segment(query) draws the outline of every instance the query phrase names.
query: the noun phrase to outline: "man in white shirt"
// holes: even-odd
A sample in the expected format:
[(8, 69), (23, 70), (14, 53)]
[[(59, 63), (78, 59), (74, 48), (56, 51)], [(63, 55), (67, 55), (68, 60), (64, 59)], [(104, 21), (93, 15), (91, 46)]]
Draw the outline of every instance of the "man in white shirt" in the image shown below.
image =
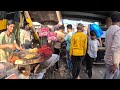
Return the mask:
[(94, 31), (92, 31), (91, 30), (90, 35), (88, 38), (88, 48), (86, 56), (86, 70), (89, 78), (93, 77), (92, 76), (92, 68), (94, 59), (97, 57), (98, 46), (100, 46), (99, 42), (96, 38), (96, 35)]
[(20, 38), (21, 44), (23, 47), (23, 48), (27, 49), (31, 48), (31, 44), (32, 40), (31, 37), (31, 33), (29, 29), (29, 23), (25, 22), (24, 24), (24, 28), (25, 29), (21, 30), (20, 34)]
[(112, 17), (111, 15), (112, 24), (108, 29), (106, 32), (105, 47), (105, 52), (106, 50), (104, 58), (106, 68), (105, 73), (104, 79), (117, 79), (119, 75), (119, 71), (120, 57), (120, 13), (118, 12), (114, 12), (116, 13), (113, 13)]

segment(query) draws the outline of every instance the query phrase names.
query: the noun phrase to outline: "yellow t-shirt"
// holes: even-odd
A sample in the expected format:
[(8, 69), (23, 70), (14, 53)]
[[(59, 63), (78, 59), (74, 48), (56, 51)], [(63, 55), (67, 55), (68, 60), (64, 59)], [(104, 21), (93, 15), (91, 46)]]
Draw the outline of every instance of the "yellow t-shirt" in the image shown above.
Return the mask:
[(70, 47), (70, 57), (71, 55), (76, 56), (84, 56), (86, 54), (87, 42), (87, 37), (84, 33), (80, 32), (76, 32), (72, 37)]

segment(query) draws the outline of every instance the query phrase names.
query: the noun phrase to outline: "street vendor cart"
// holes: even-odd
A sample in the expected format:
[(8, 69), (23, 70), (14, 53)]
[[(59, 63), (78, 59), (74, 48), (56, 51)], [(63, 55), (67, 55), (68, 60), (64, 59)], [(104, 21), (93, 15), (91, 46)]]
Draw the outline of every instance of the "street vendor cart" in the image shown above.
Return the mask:
[[(38, 49), (37, 48), (24, 50), (25, 51), (14, 52), (9, 56), (8, 61), (9, 62), (3, 62), (5, 63), (1, 62), (0, 64), (1, 64), (0, 68), (2, 69), (0, 69), (2, 73), (4, 77), (1, 76), (1, 78), (5, 78), (5, 76), (7, 80), (8, 79), (10, 78), (10, 80), (12, 76), (12, 79), (14, 75), (15, 79), (14, 77), (15, 80), (17, 76), (18, 79), (29, 79), (31, 74), (31, 73), (35, 74), (37, 70), (38, 69), (34, 67), (43, 65), (46, 60), (50, 60), (48, 59), (51, 58), (55, 56), (56, 55), (52, 55), (52, 53), (47, 49), (50, 47), (45, 46), (43, 47), (42, 47)], [(8, 71), (6, 68), (3, 68), (7, 66), (4, 64), (8, 63), (11, 64), (11, 70), (9, 67)], [(50, 52), (46, 54), (42, 51), (45, 47), (45, 50), (44, 51)], [(31, 72), (32, 69), (35, 72)], [(49, 68), (46, 66), (45, 66), (45, 67)], [(52, 60), (54, 61), (53, 58)], [(46, 63), (45, 65), (47, 65)]]

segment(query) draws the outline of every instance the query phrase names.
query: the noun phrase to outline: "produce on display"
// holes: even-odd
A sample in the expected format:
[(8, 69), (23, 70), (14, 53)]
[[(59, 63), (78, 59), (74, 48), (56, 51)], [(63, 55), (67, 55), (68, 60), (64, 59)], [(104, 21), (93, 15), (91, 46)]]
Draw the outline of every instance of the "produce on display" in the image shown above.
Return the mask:
[(52, 51), (51, 48), (46, 45), (42, 46), (42, 47), (38, 49), (38, 53), (44, 56), (45, 57), (50, 56), (48, 55), (52, 55)]
[(15, 64), (23, 64), (23, 60), (21, 59), (19, 59), (15, 61)]
[(36, 55), (33, 53), (25, 55), (25, 57), (23, 58), (27, 59), (31, 59), (35, 57)]
[(17, 52), (13, 52), (10, 57), (8, 61), (15, 64), (21, 64), (25, 65), (30, 64), (39, 63), (44, 61), (48, 58), (49, 58), (51, 54), (52, 56), (52, 52), (50, 48), (51, 47), (49, 47), (45, 45), (45, 46), (42, 47), (38, 49), (39, 48), (28, 49), (23, 51)]
[(19, 59), (19, 58), (20, 57), (16, 56), (11, 55), (8, 60), (10, 63), (14, 63), (15, 61)]
[(32, 48), (34, 49), (29, 49), (29, 52), (31, 53), (35, 53), (39, 50), (36, 48)]

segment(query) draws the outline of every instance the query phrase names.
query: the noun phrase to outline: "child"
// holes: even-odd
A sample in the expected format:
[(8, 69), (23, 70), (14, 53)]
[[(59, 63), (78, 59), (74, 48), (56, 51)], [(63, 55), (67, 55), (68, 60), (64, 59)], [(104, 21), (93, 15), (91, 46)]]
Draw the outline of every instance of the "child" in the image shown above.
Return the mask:
[(99, 42), (96, 38), (96, 35), (94, 31), (90, 31), (90, 36), (88, 38), (88, 48), (86, 56), (86, 71), (88, 75), (89, 78), (93, 77), (92, 76), (92, 68), (94, 60), (97, 56), (98, 47), (99, 45), (100, 47)]

